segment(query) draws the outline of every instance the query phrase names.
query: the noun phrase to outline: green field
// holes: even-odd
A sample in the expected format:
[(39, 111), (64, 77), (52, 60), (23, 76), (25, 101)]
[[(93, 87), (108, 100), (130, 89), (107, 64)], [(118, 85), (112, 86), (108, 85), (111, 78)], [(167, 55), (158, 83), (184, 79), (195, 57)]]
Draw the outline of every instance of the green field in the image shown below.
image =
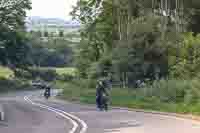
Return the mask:
[(52, 32), (61, 31), (59, 30), (64, 31), (65, 34), (76, 32), (80, 29), (77, 27), (78, 28), (74, 28), (70, 27), (72, 28), (67, 28), (60, 26), (61, 27), (57, 26), (48, 26), (38, 25), (34, 25), (32, 28), (33, 31), (40, 31), (45, 32), (46, 31), (50, 33)]
[(9, 78), (14, 76), (14, 75), (13, 71), (8, 68), (1, 66), (0, 67), (0, 78)]
[[(58, 75), (68, 75), (75, 76), (77, 72), (77, 70), (76, 69), (71, 67), (61, 68), (46, 67), (44, 68), (39, 68), (42, 69), (48, 69), (55, 70)], [(6, 67), (0, 66), (0, 78), (7, 78), (14, 77), (14, 75), (13, 71)]]
[(75, 76), (77, 71), (75, 68), (54, 68), (58, 74), (59, 75), (63, 75), (63, 74)]
[(53, 67), (42, 67), (38, 69), (43, 70), (49, 70), (47, 69), (51, 70), (55, 70), (57, 74), (61, 76), (62, 75), (68, 75), (75, 76), (77, 72), (76, 68), (70, 67), (57, 68)]

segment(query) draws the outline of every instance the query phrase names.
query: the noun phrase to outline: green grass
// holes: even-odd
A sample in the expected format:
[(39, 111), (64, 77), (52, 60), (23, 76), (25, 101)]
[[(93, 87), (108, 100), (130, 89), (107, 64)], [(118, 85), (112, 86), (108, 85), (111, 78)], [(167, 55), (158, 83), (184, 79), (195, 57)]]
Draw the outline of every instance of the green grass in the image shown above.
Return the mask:
[[(154, 98), (146, 98), (140, 97), (138, 93), (132, 89), (125, 89), (113, 88), (113, 89), (111, 93), (111, 105), (115, 106), (126, 107), (137, 109), (153, 110), (156, 111), (168, 112), (188, 114), (193, 114), (200, 115), (200, 103), (187, 105), (182, 103), (177, 104), (175, 103), (168, 103), (160, 102), (158, 99)], [(58, 87), (64, 89), (63, 94), (60, 98), (71, 101), (77, 101), (83, 103), (91, 104), (95, 104), (95, 88), (83, 88), (79, 86), (81, 85), (75, 85), (75, 84), (58, 81), (56, 83), (57, 88)]]
[(58, 68), (52, 67), (42, 67), (38, 69), (42, 70), (46, 70), (44, 69), (48, 70), (46, 69), (55, 70), (57, 74), (61, 76), (62, 75), (68, 75), (75, 76), (77, 71), (75, 68), (71, 67)]
[(95, 98), (95, 90), (93, 89), (88, 89), (80, 87), (79, 87), (76, 85), (70, 83), (66, 83), (61, 81), (57, 81), (55, 84), (56, 87), (62, 89), (64, 89), (63, 95), (61, 96), (64, 100), (65, 99), (72, 101), (80, 101), (84, 102), (84, 101), (89, 99), (89, 101), (87, 102), (93, 103), (93, 99)]
[(63, 74), (75, 76), (77, 71), (75, 68), (69, 68), (71, 67), (67, 68), (55, 68), (55, 69), (58, 74), (59, 75), (63, 75)]
[(8, 68), (1, 66), (0, 67), (0, 78), (6, 78), (7, 79), (13, 76), (14, 76), (14, 75), (13, 71)]

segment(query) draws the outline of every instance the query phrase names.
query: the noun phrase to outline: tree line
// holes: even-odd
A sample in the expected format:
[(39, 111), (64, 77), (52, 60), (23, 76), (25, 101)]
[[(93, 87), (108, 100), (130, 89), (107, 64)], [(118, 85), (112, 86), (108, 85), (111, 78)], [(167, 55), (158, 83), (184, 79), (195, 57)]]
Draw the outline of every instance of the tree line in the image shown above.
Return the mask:
[(65, 34), (63, 30), (59, 30), (58, 32), (52, 32), (46, 31), (36, 30), (38, 31), (31, 30), (30, 33), (36, 36), (41, 37), (65, 37), (66, 34)]
[[(0, 0), (0, 17), (1, 15), (0, 22), (0, 60), (0, 64), (8, 67), (15, 71), (19, 69), (28, 69), (32, 66), (49, 67), (64, 67), (72, 65), (72, 53), (73, 53), (72, 49), (69, 45), (72, 43), (68, 40), (63, 39), (64, 35), (63, 30), (57, 35), (63, 38), (50, 38), (45, 41), (40, 38), (42, 36), (40, 32), (27, 32), (26, 25), (25, 27), (26, 12), (31, 9), (31, 0), (12, 0), (8, 1)], [(45, 31), (44, 36), (50, 36)]]
[(79, 70), (80, 77), (88, 79), (95, 79), (103, 75), (104, 72), (108, 72), (113, 73), (113, 81), (120, 83), (122, 87), (131, 86), (135, 86), (136, 80), (149, 81), (155, 81), (155, 80), (172, 78), (177, 79), (185, 79), (198, 77), (199, 73), (199, 69), (198, 65), (199, 55), (200, 39), (198, 26), (197, 26), (200, 19), (198, 7), (200, 4), (198, 1), (183, 1), (179, 0), (173, 1), (166, 1), (146, 0), (142, 1), (134, 0), (80, 0), (70, 14), (82, 24), (81, 35), (81, 40), (78, 53), (76, 55), (76, 66)]

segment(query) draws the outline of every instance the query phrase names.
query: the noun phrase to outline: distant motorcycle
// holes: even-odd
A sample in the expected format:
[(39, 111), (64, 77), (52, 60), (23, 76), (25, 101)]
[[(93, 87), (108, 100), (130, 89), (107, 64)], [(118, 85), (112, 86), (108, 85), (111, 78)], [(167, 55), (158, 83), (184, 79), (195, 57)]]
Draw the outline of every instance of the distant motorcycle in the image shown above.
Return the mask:
[(44, 95), (44, 96), (47, 100), (48, 98), (49, 100), (50, 94), (49, 92), (45, 92)]
[(44, 96), (46, 99), (49, 99), (50, 95), (51, 97), (50, 91), (50, 87), (48, 87), (45, 89)]

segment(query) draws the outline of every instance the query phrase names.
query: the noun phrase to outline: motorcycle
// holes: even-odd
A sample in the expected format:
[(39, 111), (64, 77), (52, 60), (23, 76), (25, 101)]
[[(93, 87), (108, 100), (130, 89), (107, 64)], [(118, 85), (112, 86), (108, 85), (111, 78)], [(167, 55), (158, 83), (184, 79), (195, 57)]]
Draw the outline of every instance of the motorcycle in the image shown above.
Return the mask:
[(50, 95), (50, 91), (45, 91), (44, 96), (46, 99), (49, 99)]
[(108, 95), (107, 97), (104, 93), (101, 99), (100, 98), (100, 103), (99, 108), (102, 112), (104, 110), (107, 111), (108, 109), (108, 103), (109, 99), (108, 101)]

